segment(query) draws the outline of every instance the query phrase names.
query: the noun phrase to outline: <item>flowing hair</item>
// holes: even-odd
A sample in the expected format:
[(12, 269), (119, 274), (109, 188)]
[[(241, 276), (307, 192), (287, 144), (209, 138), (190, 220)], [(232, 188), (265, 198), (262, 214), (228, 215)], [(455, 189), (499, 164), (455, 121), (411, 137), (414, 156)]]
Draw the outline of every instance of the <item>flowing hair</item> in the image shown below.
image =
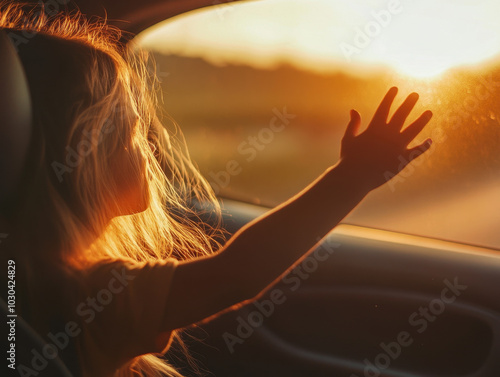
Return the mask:
[[(21, 259), (29, 305), (34, 305), (52, 280), (45, 275), (48, 270), (77, 282), (77, 272), (100, 260), (122, 258), (138, 261), (161, 260), (169, 257), (184, 260), (210, 254), (218, 250), (225, 236), (220, 226), (220, 207), (212, 189), (191, 161), (183, 138), (175, 122), (165, 114), (158, 113), (159, 84), (150, 68), (151, 59), (147, 53), (136, 50), (120, 42), (123, 33), (100, 18), (87, 19), (78, 12), (50, 15), (38, 6), (0, 1), (0, 28), (7, 30), (17, 48), (25, 69), (32, 96), (34, 134), (23, 186), (7, 218), (22, 240), (23, 252), (16, 257)], [(145, 182), (148, 199), (147, 209), (123, 216), (112, 216), (117, 213), (131, 213), (115, 196), (121, 189), (113, 177), (114, 157), (125, 150), (132, 170), (126, 174), (130, 182)], [(139, 376), (181, 376), (163, 359), (150, 354), (135, 358), (117, 372), (116, 377)], [(168, 120), (168, 129), (159, 119)], [(60, 77), (62, 64), (66, 77)]]

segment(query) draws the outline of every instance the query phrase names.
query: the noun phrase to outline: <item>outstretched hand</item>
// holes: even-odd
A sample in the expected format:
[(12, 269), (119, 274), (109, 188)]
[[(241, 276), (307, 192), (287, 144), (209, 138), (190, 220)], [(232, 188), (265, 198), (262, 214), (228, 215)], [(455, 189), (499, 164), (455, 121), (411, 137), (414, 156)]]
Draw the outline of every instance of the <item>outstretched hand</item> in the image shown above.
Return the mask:
[(411, 161), (424, 153), (430, 148), (432, 141), (428, 139), (418, 146), (408, 149), (408, 146), (423, 129), (431, 119), (432, 112), (427, 110), (416, 120), (404, 129), (403, 128), (405, 121), (414, 107), (419, 97), (417, 93), (411, 93), (394, 114), (392, 118), (388, 120), (389, 111), (398, 91), (397, 87), (392, 87), (387, 93), (378, 108), (366, 130), (358, 135), (361, 124), (361, 116), (357, 111), (351, 110), (351, 118), (341, 143), (341, 158), (340, 163), (351, 177), (354, 177), (371, 190), (383, 184), (398, 173)]
[[(167, 306), (179, 309), (167, 311), (164, 321), (166, 329), (177, 329), (210, 317), (216, 313), (244, 300), (255, 297), (295, 263), (308, 250), (318, 250), (314, 246), (332, 230), (351, 211), (355, 208), (368, 192), (387, 181), (387, 172), (394, 175), (407, 164), (401, 161), (410, 161), (425, 152), (431, 144), (427, 141), (416, 147), (408, 149), (409, 145), (431, 119), (431, 111), (426, 111), (414, 122), (403, 130), (403, 124), (419, 98), (416, 93), (411, 94), (399, 108), (391, 119), (387, 120), (391, 105), (397, 93), (397, 88), (392, 88), (388, 92), (365, 131), (358, 135), (361, 122), (360, 116), (354, 109), (341, 146), (341, 158), (338, 164), (330, 168), (301, 192), (240, 229), (224, 246), (221, 251), (213, 256), (180, 263), (173, 277)], [(322, 247), (326, 257), (334, 251), (334, 247), (325, 242)], [(232, 347), (236, 344), (231, 340), (227, 345)], [(210, 278), (217, 275), (217, 279)]]

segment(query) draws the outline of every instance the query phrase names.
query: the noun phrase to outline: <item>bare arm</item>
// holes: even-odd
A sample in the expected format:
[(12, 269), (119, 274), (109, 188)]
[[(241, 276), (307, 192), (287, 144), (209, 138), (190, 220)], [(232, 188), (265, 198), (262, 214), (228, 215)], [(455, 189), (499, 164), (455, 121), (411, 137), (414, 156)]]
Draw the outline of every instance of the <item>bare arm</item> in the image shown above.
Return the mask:
[(387, 181), (387, 171), (397, 175), (401, 156), (410, 161), (425, 152), (430, 146), (430, 140), (410, 150), (407, 146), (430, 120), (432, 114), (428, 110), (409, 126), (402, 130), (404, 122), (416, 103), (419, 95), (411, 94), (396, 112), (390, 121), (386, 120), (391, 106), (398, 89), (392, 88), (385, 97), (366, 130), (358, 135), (361, 119), (356, 111), (351, 111), (351, 120), (342, 141), (341, 159), (338, 164), (330, 168), (303, 191), (263, 216), (246, 225), (231, 238), (220, 252), (211, 256), (180, 263), (174, 275), (166, 308), (171, 308), (165, 318), (165, 327), (169, 329), (180, 328), (207, 318), (235, 304), (255, 297), (293, 265), (334, 228), (370, 191)]

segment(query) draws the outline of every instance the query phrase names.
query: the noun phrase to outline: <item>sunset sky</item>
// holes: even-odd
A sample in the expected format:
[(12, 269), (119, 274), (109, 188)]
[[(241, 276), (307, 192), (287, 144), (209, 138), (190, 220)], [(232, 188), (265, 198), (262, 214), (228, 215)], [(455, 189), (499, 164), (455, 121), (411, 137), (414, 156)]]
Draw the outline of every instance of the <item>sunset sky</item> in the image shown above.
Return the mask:
[[(161, 52), (193, 57), (201, 57), (215, 64), (241, 63), (263, 68), (272, 67), (282, 62), (287, 62), (301, 68), (324, 71), (346, 68), (353, 69), (357, 66), (385, 64), (402, 73), (417, 77), (433, 77), (454, 66), (478, 63), (499, 54), (500, 50), (500, 2), (493, 0), (466, 1), (462, 0), (384, 0), (257, 0), (214, 6), (173, 18), (157, 25), (137, 38), (143, 46)], [(221, 1), (214, 4), (225, 4)]]

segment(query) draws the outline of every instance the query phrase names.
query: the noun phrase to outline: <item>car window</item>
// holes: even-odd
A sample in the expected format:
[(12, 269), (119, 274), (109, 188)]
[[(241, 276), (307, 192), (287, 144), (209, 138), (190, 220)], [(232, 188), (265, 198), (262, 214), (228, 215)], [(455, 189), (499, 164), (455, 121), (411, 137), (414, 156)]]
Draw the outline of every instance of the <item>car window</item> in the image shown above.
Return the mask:
[(178, 122), (184, 133), (193, 158), (218, 195), (273, 207), (296, 193), (338, 160), (341, 140), (352, 107), (361, 112), (365, 126), (388, 88), (396, 84), (400, 90), (396, 103), (412, 91), (417, 91), (421, 98), (412, 115), (413, 119), (427, 107), (434, 112), (434, 119), (416, 141), (430, 137), (435, 141), (431, 150), (382, 187), (371, 193), (343, 222), (351, 224), (500, 249), (500, 148), (499, 105), (500, 70), (498, 57), (500, 50), (500, 25), (496, 19), (500, 4), (492, 1), (362, 1), (326, 0), (320, 1), (269, 0), (232, 3), (215, 1), (212, 6), (167, 20), (141, 33), (133, 42), (153, 53), (156, 63), (152, 68), (160, 79), (165, 110)]

